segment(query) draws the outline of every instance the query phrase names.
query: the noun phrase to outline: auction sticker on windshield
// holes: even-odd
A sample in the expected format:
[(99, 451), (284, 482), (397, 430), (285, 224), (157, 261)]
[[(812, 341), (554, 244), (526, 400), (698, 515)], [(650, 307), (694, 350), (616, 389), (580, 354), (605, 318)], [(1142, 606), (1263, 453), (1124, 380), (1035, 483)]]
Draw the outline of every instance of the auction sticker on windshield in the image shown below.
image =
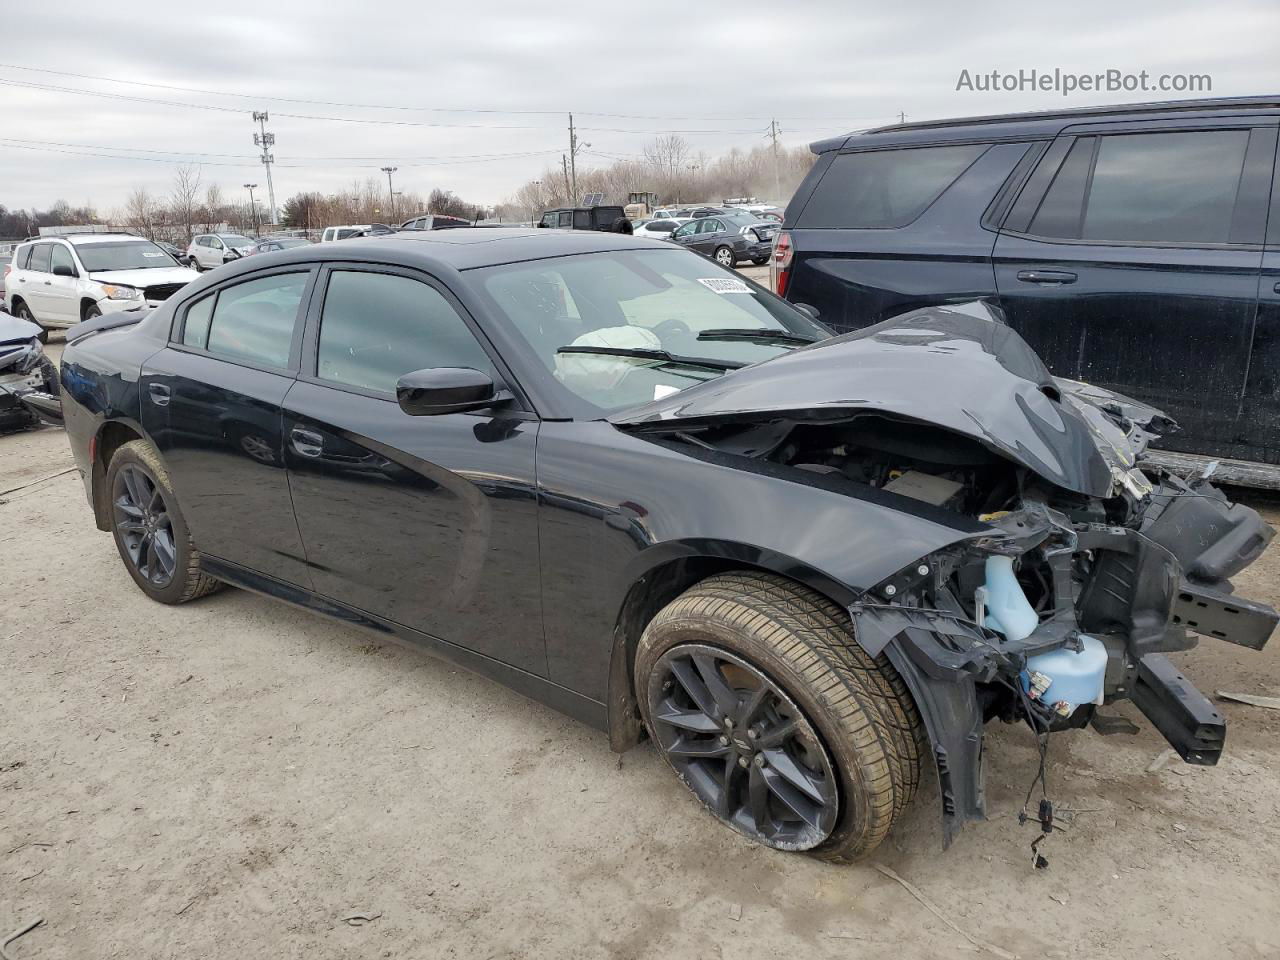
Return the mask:
[(750, 294), (754, 292), (749, 285), (740, 279), (732, 278), (699, 278), (698, 282), (717, 294), (732, 294), (739, 293)]

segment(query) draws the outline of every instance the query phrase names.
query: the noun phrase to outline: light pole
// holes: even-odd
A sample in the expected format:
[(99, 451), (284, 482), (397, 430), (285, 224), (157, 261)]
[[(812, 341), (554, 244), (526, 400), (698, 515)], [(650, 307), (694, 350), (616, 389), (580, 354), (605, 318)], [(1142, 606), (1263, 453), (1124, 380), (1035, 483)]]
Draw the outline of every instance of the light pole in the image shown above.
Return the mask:
[(259, 236), (260, 232), (258, 224), (257, 209), (253, 194), (253, 190), (259, 185), (255, 183), (246, 183), (243, 185), (249, 192), (251, 213), (253, 220), (253, 224), (255, 236)]
[(396, 221), (396, 210), (395, 193), (392, 184), (392, 174), (398, 170), (398, 167), (390, 166), (385, 166), (380, 169), (387, 175), (391, 210), (391, 219)]

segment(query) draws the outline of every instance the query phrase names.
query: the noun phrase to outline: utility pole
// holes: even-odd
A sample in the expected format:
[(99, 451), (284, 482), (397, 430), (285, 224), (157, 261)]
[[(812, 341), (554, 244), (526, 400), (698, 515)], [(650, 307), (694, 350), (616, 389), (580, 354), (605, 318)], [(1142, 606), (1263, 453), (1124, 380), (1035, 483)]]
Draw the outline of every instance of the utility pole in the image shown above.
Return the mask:
[(565, 187), (569, 206), (575, 205), (575, 201), (573, 195), (570, 185), (569, 162), (566, 155), (562, 154), (562, 170), (564, 175)]
[(262, 149), (261, 161), (266, 169), (266, 175), (269, 194), (269, 214), (270, 222), (274, 224), (276, 220), (276, 212), (271, 165), (274, 161), (274, 157), (270, 150), (275, 142), (274, 134), (268, 133), (264, 127), (269, 118), (268, 113), (264, 111), (260, 112), (254, 111), (252, 115), (255, 122), (259, 123), (261, 133), (254, 133), (254, 143)]
[(392, 174), (398, 170), (398, 167), (390, 166), (385, 166), (380, 169), (387, 175), (392, 222), (396, 220), (396, 207), (395, 194), (392, 184)]
[(576, 205), (578, 201), (576, 185), (576, 155), (578, 147), (572, 112), (569, 117), (569, 159), (571, 183), (570, 205)]
[(253, 223), (255, 236), (260, 236), (260, 231), (258, 223), (256, 204), (253, 194), (253, 190), (259, 185), (255, 183), (245, 183), (244, 186), (249, 192), (251, 212)]
[(780, 185), (778, 145), (778, 139), (781, 129), (775, 118), (771, 123), (768, 136), (772, 139), (773, 170), (774, 169), (775, 190), (774, 203), (780, 203), (783, 199), (781, 194)]
[(900, 123), (905, 123), (905, 119), (906, 117), (905, 112), (900, 111)]
[(567, 186), (570, 193), (570, 205), (576, 205), (579, 201), (577, 192), (576, 169), (576, 154), (591, 145), (590, 143), (580, 142), (577, 137), (573, 116), (570, 112), (569, 116), (569, 142)]

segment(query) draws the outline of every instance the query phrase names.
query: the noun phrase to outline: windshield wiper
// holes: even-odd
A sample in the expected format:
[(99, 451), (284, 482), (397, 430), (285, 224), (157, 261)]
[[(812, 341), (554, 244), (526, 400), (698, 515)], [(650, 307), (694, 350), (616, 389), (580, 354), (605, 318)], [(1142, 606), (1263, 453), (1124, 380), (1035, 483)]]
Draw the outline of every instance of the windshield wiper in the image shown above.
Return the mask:
[(762, 328), (715, 328), (701, 331), (697, 336), (698, 341), (728, 341), (737, 340), (805, 344), (820, 342), (818, 338), (812, 338), (782, 330), (777, 330)]
[(557, 349), (557, 354), (579, 354), (642, 359), (723, 371), (738, 369), (747, 365), (746, 361), (723, 360), (719, 359), (676, 355), (664, 350), (635, 348), (624, 348), (585, 346), (563, 346)]

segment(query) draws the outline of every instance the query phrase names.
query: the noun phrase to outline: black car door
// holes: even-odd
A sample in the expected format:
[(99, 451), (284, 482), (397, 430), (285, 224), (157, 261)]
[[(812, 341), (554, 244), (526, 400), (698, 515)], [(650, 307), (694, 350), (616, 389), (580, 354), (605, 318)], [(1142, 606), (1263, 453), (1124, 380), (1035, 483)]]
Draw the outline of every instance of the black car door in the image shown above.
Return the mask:
[(141, 391), (141, 422), (164, 458), (181, 509), (200, 552), (298, 586), (310, 586), (284, 467), (280, 404), (295, 378), (301, 342), (301, 320), (316, 271), (296, 266), (259, 272), (231, 280), (177, 309), (171, 343), (143, 365)]
[(1211, 120), (1192, 123), (1100, 124), (1073, 128), (1048, 151), (1006, 218), (993, 254), (999, 300), (1011, 325), (1038, 351), (1055, 374), (1091, 382), (1155, 404), (1179, 421), (1183, 430), (1161, 441), (1168, 448), (1212, 455), (1238, 455), (1239, 415), (1253, 342), (1262, 242), (1276, 141), (1276, 126), (1243, 121)]
[(401, 375), (428, 367), (473, 367), (506, 382), (456, 298), (433, 278), (401, 268), (335, 264), (325, 267), (307, 322), (302, 373), (283, 403), (286, 456), (294, 506), (317, 593), (541, 676), (547, 673), (541, 612), (534, 460), (539, 421), (513, 401), (483, 412), (410, 417), (395, 402), (395, 384)]

